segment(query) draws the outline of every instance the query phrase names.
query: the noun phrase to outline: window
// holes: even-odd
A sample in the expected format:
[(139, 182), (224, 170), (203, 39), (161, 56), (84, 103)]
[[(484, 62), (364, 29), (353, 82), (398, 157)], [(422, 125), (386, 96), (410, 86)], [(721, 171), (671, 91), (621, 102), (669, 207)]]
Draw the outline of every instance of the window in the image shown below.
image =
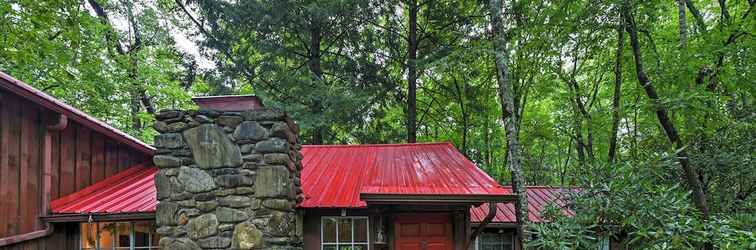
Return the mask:
[(368, 250), (369, 232), (368, 217), (322, 217), (321, 224), (321, 250)]
[(155, 231), (155, 227), (154, 222), (142, 221), (144, 222), (110, 222), (88, 223), (81, 223), (81, 250), (124, 250), (147, 249), (158, 249), (158, 244), (159, 238)]
[(478, 243), (477, 250), (513, 250), (513, 233), (481, 233), (477, 240)]

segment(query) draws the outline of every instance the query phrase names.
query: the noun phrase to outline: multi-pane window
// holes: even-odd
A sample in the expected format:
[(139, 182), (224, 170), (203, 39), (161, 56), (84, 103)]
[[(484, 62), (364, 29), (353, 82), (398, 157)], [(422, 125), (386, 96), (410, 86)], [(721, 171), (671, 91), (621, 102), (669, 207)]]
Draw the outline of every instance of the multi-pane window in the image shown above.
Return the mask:
[(154, 222), (142, 221), (144, 222), (109, 222), (87, 223), (81, 223), (81, 250), (117, 250), (126, 249), (130, 250), (143, 249), (158, 249), (158, 244), (159, 238), (155, 231), (155, 227)]
[(509, 233), (482, 233), (478, 238), (478, 245), (477, 250), (513, 250), (513, 234)]
[(369, 234), (368, 217), (322, 217), (321, 226), (321, 250), (368, 250)]

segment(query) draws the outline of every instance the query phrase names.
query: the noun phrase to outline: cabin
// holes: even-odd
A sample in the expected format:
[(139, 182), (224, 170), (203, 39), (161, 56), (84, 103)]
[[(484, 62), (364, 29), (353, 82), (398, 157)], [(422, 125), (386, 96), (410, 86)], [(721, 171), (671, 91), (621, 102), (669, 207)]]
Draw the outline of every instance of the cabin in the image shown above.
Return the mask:
[[(515, 243), (514, 196), (510, 188), (500, 185), (448, 143), (349, 145), (300, 145), (296, 121), (283, 111), (265, 106), (254, 96), (236, 96), (197, 98), (200, 110), (165, 110), (156, 115), (155, 129), (160, 132), (153, 145), (148, 145), (0, 71), (0, 249), (334, 249), (432, 249), (445, 250), (474, 249), (487, 250), (521, 249)], [(563, 196), (571, 190), (551, 187), (529, 187), (528, 193), (530, 220), (541, 223), (539, 213), (549, 202), (564, 205)], [(484, 223), (487, 216), (492, 216), (491, 223)]]

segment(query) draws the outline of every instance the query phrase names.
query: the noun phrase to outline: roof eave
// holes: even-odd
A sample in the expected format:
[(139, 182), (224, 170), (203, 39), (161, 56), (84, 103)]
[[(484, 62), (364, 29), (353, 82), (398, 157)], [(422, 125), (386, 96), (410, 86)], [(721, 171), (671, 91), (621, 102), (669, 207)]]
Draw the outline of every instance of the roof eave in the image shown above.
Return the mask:
[(516, 201), (516, 196), (508, 194), (396, 194), (374, 193), (360, 193), (360, 199), (370, 204), (478, 204), (488, 202), (506, 203)]
[(96, 119), (73, 107), (60, 101), (53, 97), (41, 91), (36, 89), (25, 83), (12, 77), (4, 72), (0, 72), (0, 79), (10, 84), (0, 84), (3, 87), (13, 93), (28, 99), (46, 108), (64, 115), (83, 125), (107, 136), (113, 139), (128, 145), (146, 154), (151, 155), (155, 153), (155, 148), (105, 123)]

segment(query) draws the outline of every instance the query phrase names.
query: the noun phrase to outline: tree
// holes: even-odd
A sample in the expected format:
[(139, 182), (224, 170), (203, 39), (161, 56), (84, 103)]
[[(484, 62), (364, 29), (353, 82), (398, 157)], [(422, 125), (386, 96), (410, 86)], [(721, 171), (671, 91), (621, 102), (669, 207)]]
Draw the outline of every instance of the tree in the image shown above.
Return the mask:
[(527, 244), (530, 238), (527, 227), (528, 221), (528, 204), (524, 177), (522, 171), (521, 160), (521, 151), (519, 141), (519, 129), (517, 125), (517, 114), (514, 107), (514, 98), (513, 87), (509, 77), (509, 72), (507, 64), (509, 59), (509, 53), (507, 50), (507, 43), (502, 10), (505, 8), (501, 0), (491, 0), (489, 3), (493, 42), (493, 46), (495, 55), (495, 63), (497, 70), (497, 80), (499, 87), (499, 98), (501, 103), (502, 117), (502, 121), (506, 130), (508, 166), (512, 174), (512, 188), (517, 198), (515, 212), (518, 225), (518, 238), (523, 246)]

